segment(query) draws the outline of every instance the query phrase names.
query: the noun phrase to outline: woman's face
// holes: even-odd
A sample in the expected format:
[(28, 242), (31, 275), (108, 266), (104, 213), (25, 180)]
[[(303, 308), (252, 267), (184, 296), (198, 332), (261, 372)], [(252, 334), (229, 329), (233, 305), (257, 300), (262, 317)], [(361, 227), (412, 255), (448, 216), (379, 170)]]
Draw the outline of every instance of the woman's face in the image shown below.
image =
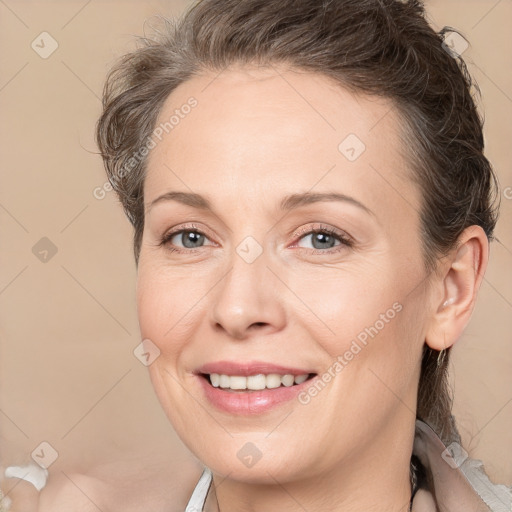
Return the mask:
[[(422, 255), (419, 214), (420, 196), (399, 143), (400, 121), (389, 101), (354, 95), (322, 76), (281, 69), (230, 68), (221, 73), (197, 76), (178, 87), (167, 100), (157, 123), (157, 138), (149, 156), (145, 186), (146, 217), (138, 270), (137, 297), (141, 334), (159, 355), (149, 367), (154, 388), (177, 433), (196, 456), (214, 471), (251, 482), (281, 482), (329, 471), (334, 467), (354, 467), (378, 462), (377, 445), (400, 452), (398, 444), (412, 439), (421, 355), (430, 308)], [(291, 386), (297, 376), (313, 374), (307, 381)], [(213, 378), (214, 388), (206, 374), (222, 374)]]

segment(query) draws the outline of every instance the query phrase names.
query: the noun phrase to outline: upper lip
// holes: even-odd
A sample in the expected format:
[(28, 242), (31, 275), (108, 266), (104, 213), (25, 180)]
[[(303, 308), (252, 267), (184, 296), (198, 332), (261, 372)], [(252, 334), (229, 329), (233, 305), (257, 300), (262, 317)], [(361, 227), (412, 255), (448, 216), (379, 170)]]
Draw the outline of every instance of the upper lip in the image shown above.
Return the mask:
[(301, 368), (283, 366), (261, 361), (242, 362), (232, 361), (218, 361), (205, 364), (198, 368), (195, 373), (202, 374), (210, 374), (214, 373), (219, 374), (241, 376), (249, 376), (261, 374), (278, 374), (283, 375), (290, 374), (295, 376), (315, 373), (310, 370)]

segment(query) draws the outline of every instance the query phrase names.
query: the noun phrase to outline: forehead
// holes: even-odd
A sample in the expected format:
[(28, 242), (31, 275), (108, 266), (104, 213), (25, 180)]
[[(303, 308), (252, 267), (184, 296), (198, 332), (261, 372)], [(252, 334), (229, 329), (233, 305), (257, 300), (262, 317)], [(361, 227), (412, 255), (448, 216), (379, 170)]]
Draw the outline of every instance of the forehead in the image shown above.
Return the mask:
[[(400, 204), (405, 208), (419, 207), (419, 192), (410, 179), (410, 170), (400, 137), (402, 126), (398, 113), (390, 100), (351, 92), (324, 76), (307, 72), (275, 67), (258, 68), (238, 67), (215, 73), (211, 72), (196, 76), (176, 88), (168, 98), (160, 112), (156, 125), (169, 128), (151, 151), (148, 161), (145, 194), (146, 203), (167, 188), (183, 190), (189, 189), (220, 200), (243, 194), (245, 201), (280, 200), (280, 193), (333, 190), (355, 195), (383, 209)], [(184, 108), (192, 99), (197, 103), (193, 108)], [(174, 114), (175, 119), (171, 128), (168, 122)]]

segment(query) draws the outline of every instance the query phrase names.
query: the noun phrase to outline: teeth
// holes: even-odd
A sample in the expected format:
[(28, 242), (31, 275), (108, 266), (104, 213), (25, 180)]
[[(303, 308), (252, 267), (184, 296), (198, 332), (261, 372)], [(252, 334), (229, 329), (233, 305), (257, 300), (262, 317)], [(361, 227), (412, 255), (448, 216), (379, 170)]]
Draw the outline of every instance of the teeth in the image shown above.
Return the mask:
[(210, 380), (213, 387), (219, 387), (220, 383), (220, 375), (218, 374), (211, 374), (210, 376)]
[[(284, 375), (281, 379), (282, 384), (287, 387), (289, 387), (293, 385), (294, 383), (294, 376), (292, 375)], [(307, 376), (306, 377), (307, 379)]]
[(265, 389), (266, 385), (266, 376), (262, 374), (258, 374), (260, 375), (251, 376), (247, 377), (246, 381), (247, 387), (246, 385), (246, 389), (256, 390), (260, 390)]
[(282, 386), (289, 387), (295, 384), (300, 384), (307, 380), (309, 374), (294, 376), (290, 374), (281, 375), (277, 374), (270, 374), (266, 375), (262, 374), (247, 377), (243, 376), (230, 376), (223, 374), (212, 373), (210, 376), (210, 381), (213, 387), (219, 387), (224, 389), (241, 390), (253, 390), (274, 389)]
[(301, 376), (296, 376), (294, 380), (295, 382), (295, 384), (300, 384), (307, 380), (308, 376), (309, 375), (299, 375)]
[(281, 376), (277, 374), (268, 374), (266, 378), (266, 387), (270, 389), (272, 389), (277, 388), (281, 386)]
[(219, 378), (220, 376), (219, 384), (221, 388), (229, 388), (230, 386), (230, 377), (226, 375), (220, 375)]
[(229, 386), (230, 388), (235, 390), (246, 389), (247, 387), (247, 378), (242, 376), (232, 376), (230, 377), (229, 378)]

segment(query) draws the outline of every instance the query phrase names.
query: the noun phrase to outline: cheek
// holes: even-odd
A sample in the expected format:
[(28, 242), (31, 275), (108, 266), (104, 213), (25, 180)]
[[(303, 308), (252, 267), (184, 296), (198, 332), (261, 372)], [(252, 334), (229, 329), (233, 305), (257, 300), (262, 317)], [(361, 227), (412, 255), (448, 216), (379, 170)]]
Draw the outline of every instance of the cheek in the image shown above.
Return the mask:
[(207, 290), (205, 287), (204, 280), (197, 276), (192, 280), (175, 269), (167, 269), (163, 266), (143, 263), (139, 267), (137, 279), (137, 311), (142, 337), (151, 339), (159, 348), (163, 354), (167, 354), (177, 349), (195, 315), (199, 305)]
[(342, 269), (323, 268), (324, 272), (305, 278), (297, 275), (291, 287), (304, 304), (295, 300), (297, 309), (292, 315), (315, 342), (322, 346), (327, 357), (325, 371), (341, 377), (335, 379), (335, 388), (345, 390), (357, 382), (357, 390), (351, 394), (363, 399), (366, 391), (372, 396), (372, 387), (379, 384), (377, 375), (393, 388), (407, 386), (417, 370), (416, 366), (421, 354), (424, 319), (421, 290), (417, 289), (417, 293), (411, 293), (419, 279), (412, 270), (397, 266), (380, 266), (377, 271), (369, 266), (365, 268)]
[[(297, 275), (290, 283), (290, 287), (300, 300), (294, 300), (296, 311), (292, 315), (301, 320), (315, 338), (320, 336), (333, 346), (329, 353), (334, 354), (346, 348), (346, 342), (359, 336), (364, 342), (366, 330), (375, 326), (379, 332), (387, 328), (397, 315), (401, 299), (400, 287), (389, 277), (393, 274), (389, 271), (372, 272), (372, 268), (362, 268), (358, 267), (349, 269), (337, 268), (324, 268), (322, 272)], [(302, 314), (296, 314), (303, 310)]]
[(185, 430), (181, 426), (187, 410), (187, 401), (183, 394), (183, 387), (178, 381), (184, 382), (185, 374), (181, 362), (190, 338), (191, 328), (191, 321), (194, 311), (193, 304), (197, 302), (197, 293), (175, 276), (171, 278), (164, 268), (140, 261), (137, 279), (137, 312), (141, 335), (142, 339), (148, 339), (157, 346), (160, 352), (158, 357), (147, 367), (154, 390), (161, 404), (169, 419), (178, 431)]

